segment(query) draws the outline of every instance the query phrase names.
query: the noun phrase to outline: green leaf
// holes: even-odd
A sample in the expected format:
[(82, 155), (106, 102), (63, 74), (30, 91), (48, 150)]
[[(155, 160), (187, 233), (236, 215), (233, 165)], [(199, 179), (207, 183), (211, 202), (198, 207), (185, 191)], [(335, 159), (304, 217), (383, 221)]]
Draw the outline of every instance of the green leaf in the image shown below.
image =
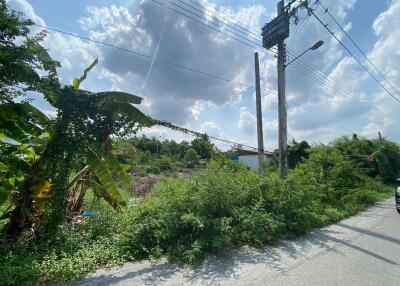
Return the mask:
[(111, 152), (108, 152), (104, 157), (106, 163), (109, 168), (109, 169), (113, 171), (113, 175), (116, 176), (117, 180), (121, 182), (126, 189), (130, 189), (132, 186), (132, 182), (128, 175), (126, 173), (117, 159)]
[(86, 79), (88, 73), (98, 62), (98, 58), (96, 58), (89, 67), (87, 67), (84, 71), (83, 75), (79, 78), (75, 78), (73, 81), (73, 85), (74, 89), (79, 89), (80, 84)]
[(10, 192), (6, 190), (6, 189), (1, 186), (0, 187), (0, 206), (2, 206), (8, 199)]
[(8, 181), (11, 186), (15, 186), (15, 177), (12, 177), (8, 179)]
[(124, 191), (119, 188), (114, 180), (112, 176), (112, 171), (109, 170), (101, 157), (90, 148), (87, 160), (88, 160), (88, 164), (93, 172), (95, 173), (99, 181), (104, 189), (107, 193), (117, 204), (124, 205), (128, 202), (128, 194)]
[(35, 107), (28, 103), (22, 103), (20, 104), (19, 105), (22, 110), (23, 110), (26, 115), (27, 116), (35, 120), (42, 125), (45, 126), (50, 124), (50, 120), (49, 119), (45, 114)]
[(143, 113), (135, 107), (133, 105), (124, 103), (111, 103), (109, 106), (111, 111), (112, 111), (117, 114), (121, 114), (127, 116), (127, 118), (133, 122), (138, 122), (141, 126), (150, 127), (154, 125), (154, 123), (152, 119)]
[(0, 142), (1, 142), (12, 145), (20, 145), (21, 143), (17, 141), (12, 138), (9, 137), (5, 134), (0, 132)]
[(103, 104), (108, 102), (113, 103), (124, 103), (139, 104), (142, 102), (142, 98), (135, 95), (123, 92), (117, 91), (111, 91), (109, 92), (100, 92), (95, 94), (95, 95), (98, 99), (97, 106), (102, 106)]
[[(28, 142), (29, 140), (29, 134), (28, 134), (22, 129), (20, 125), (13, 121), (8, 120), (6, 121), (0, 122), (0, 129), (5, 136), (1, 141), (12, 144), (6, 139), (7, 137), (18, 142)], [(19, 144), (15, 144), (13, 145), (17, 145)]]

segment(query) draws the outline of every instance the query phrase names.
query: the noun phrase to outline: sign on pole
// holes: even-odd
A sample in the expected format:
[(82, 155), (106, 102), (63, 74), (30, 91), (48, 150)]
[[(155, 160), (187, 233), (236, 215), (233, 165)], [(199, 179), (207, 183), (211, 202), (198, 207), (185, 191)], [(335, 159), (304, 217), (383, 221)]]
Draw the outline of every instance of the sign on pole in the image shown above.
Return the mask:
[(289, 14), (288, 12), (284, 12), (284, 13), (280, 15), (265, 25), (262, 29), (262, 35), (263, 47), (267, 49), (269, 49), (278, 44), (278, 42), (283, 40), (289, 37)]

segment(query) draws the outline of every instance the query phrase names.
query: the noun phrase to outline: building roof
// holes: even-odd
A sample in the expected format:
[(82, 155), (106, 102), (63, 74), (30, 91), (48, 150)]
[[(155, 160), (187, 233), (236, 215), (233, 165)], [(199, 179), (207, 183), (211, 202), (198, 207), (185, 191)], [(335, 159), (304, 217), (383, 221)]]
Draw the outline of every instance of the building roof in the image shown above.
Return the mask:
[[(238, 154), (238, 156), (245, 156), (254, 155), (258, 155), (258, 151), (250, 150), (236, 149), (236, 150)], [(264, 155), (268, 157), (273, 157), (273, 153), (271, 152), (264, 151)]]

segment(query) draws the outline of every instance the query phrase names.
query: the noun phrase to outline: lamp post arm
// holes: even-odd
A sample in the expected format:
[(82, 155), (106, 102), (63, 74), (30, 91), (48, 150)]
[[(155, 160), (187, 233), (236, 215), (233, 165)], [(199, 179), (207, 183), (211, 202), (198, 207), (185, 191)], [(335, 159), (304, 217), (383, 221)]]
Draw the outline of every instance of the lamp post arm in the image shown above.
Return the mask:
[(284, 69), (285, 68), (302, 56), (307, 52), (313, 48), (309, 48), (302, 53), (297, 56), (288, 63), (284, 65)]

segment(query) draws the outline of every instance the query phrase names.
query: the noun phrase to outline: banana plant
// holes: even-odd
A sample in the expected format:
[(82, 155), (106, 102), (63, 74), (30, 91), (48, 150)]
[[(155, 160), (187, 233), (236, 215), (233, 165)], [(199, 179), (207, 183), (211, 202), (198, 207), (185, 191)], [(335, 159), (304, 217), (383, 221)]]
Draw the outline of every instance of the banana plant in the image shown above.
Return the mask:
[[(142, 98), (132, 94), (119, 91), (110, 91), (108, 92), (99, 92), (90, 95), (99, 113), (103, 119), (101, 134), (101, 145), (96, 149), (90, 148), (86, 158), (87, 165), (71, 180), (67, 197), (68, 204), (67, 209), (68, 216), (71, 217), (82, 210), (84, 195), (87, 189), (91, 189), (96, 197), (102, 198), (117, 210), (126, 204), (128, 200), (128, 191), (132, 189), (132, 182), (112, 152), (112, 146), (110, 137), (109, 126), (118, 121), (125, 121), (132, 129), (136, 125), (149, 127), (154, 125), (153, 121), (134, 106), (142, 102)], [(88, 73), (98, 62), (97, 58), (84, 72), (84, 74), (78, 79), (74, 79), (73, 84), (74, 88), (78, 91), (80, 85), (86, 78)]]
[[(43, 222), (44, 227), (61, 223), (67, 213), (72, 209), (79, 211), (85, 192), (89, 187), (94, 190), (96, 195), (103, 198), (117, 210), (127, 203), (127, 192), (132, 184), (112, 153), (111, 136), (117, 135), (122, 131), (131, 131), (143, 126), (153, 126), (153, 121), (134, 106), (142, 102), (142, 98), (125, 92), (115, 91), (94, 93), (80, 89), (80, 85), (97, 63), (97, 58), (84, 72), (83, 76), (74, 80), (72, 86), (61, 86), (56, 75), (41, 84), (39, 90), (49, 102), (56, 108), (58, 112), (55, 120), (51, 121), (38, 111), (27, 104), (20, 104), (16, 110), (14, 105), (0, 110), (0, 142), (8, 146), (14, 144), (15, 148), (22, 148), (33, 159), (25, 168), (26, 172), (23, 178), (18, 177), (10, 182), (20, 185), (21, 192), (15, 196), (14, 203), (15, 207), (10, 215), (11, 220), (8, 228), (10, 233), (17, 236), (25, 229), (41, 223), (42, 212), (50, 214), (45, 216), (48, 222)], [(70, 182), (68, 182), (69, 175), (83, 162), (84, 166)]]
[[(44, 151), (47, 142), (51, 132), (51, 122), (48, 117), (35, 107), (28, 103), (8, 103), (0, 105), (0, 155), (2, 163), (0, 167), (0, 205), (5, 204), (12, 193), (16, 193), (20, 196), (26, 196), (26, 191), (24, 187), (24, 183), (29, 174), (32, 167)], [(42, 185), (36, 185), (30, 190), (33, 194), (33, 207), (43, 210), (44, 202), (46, 197), (45, 193), (49, 190), (50, 182)], [(8, 211), (2, 214), (2, 218), (7, 218), (8, 212), (12, 210), (12, 205), (11, 203)], [(28, 215), (32, 212), (29, 208), (23, 208), (22, 212)]]

